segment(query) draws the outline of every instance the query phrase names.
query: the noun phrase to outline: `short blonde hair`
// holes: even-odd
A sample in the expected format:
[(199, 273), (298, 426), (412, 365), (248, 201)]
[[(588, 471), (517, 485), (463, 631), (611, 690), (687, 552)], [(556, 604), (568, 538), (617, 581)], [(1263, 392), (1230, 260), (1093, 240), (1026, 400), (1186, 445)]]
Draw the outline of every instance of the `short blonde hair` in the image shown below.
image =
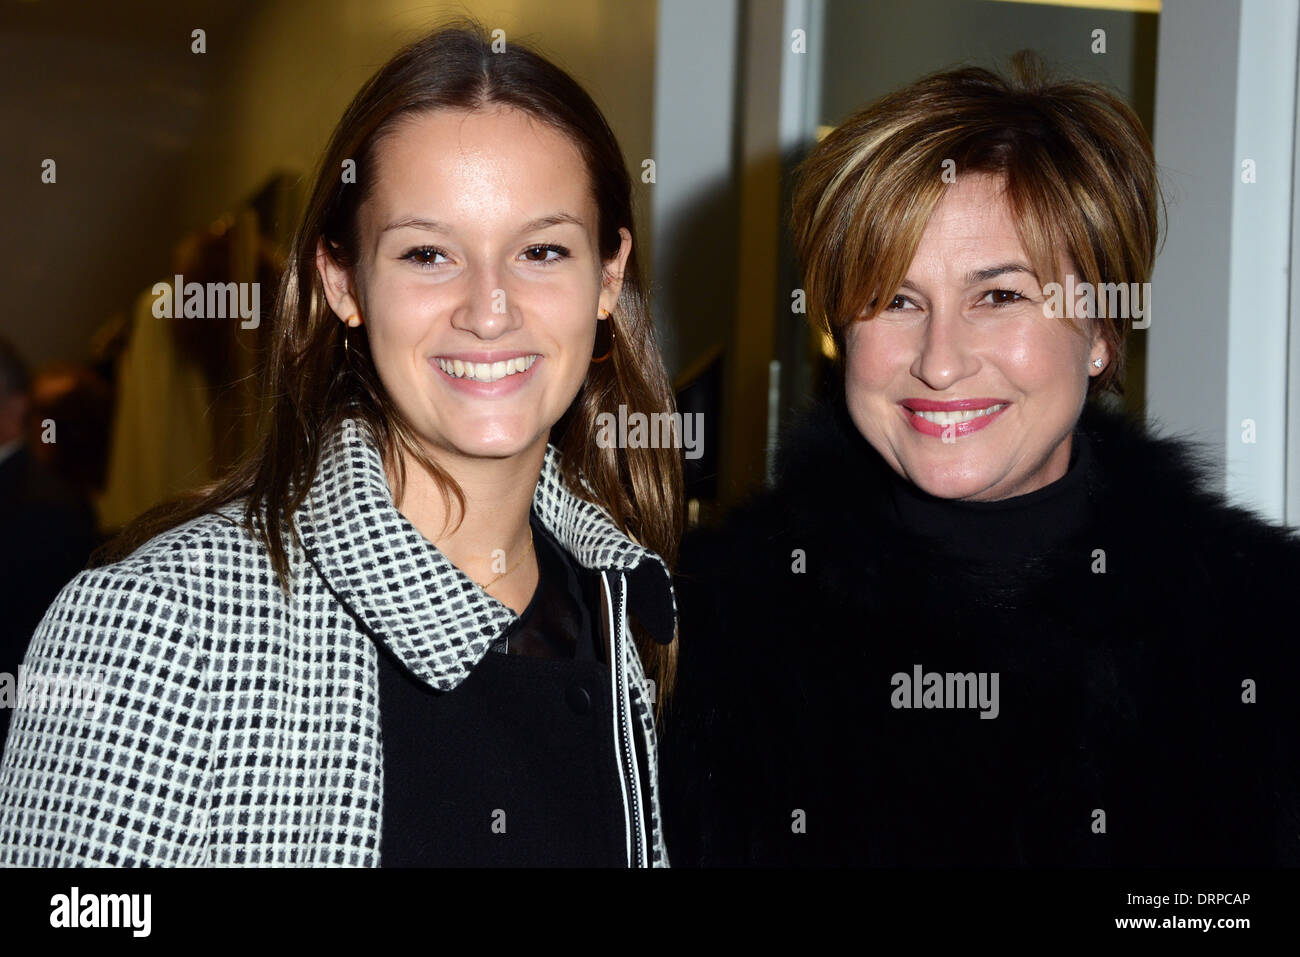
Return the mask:
[[(927, 224), (950, 182), (943, 172), (992, 174), (1002, 178), (1022, 242), (1041, 284), (1064, 281), (1057, 266), (1064, 251), (1076, 266), (1078, 280), (1095, 284), (1147, 282), (1155, 259), (1161, 198), (1151, 141), (1133, 109), (1111, 90), (1089, 82), (1051, 80), (1037, 55), (1024, 51), (1013, 56), (1010, 78), (975, 66), (932, 74), (863, 108), (831, 132), (797, 168), (793, 200), (793, 229), (811, 321), (831, 337), (842, 357), (846, 326), (865, 309), (867, 319), (879, 314), (905, 278)], [(1098, 317), (1113, 359), (1104, 372), (1090, 380), (1090, 392), (1122, 392), (1127, 321), (1122, 317)]]

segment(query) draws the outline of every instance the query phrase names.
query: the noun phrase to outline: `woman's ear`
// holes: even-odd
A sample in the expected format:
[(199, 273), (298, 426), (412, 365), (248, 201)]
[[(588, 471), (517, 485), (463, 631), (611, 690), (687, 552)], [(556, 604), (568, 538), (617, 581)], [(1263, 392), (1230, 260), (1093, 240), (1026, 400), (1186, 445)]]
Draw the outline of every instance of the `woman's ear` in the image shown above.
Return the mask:
[(611, 313), (615, 310), (620, 297), (624, 273), (632, 245), (632, 237), (630, 231), (625, 227), (618, 230), (621, 238), (620, 246), (614, 257), (604, 262), (602, 266), (602, 286), (599, 299), (599, 307)]
[[(1094, 334), (1088, 358), (1089, 365), (1088, 370), (1090, 376), (1100, 375), (1111, 364), (1111, 353), (1109, 345), (1105, 337), (1100, 332), (1097, 326), (1098, 320), (1091, 320), (1094, 324)], [(1101, 360), (1101, 366), (1097, 365), (1097, 360)]]
[(360, 315), (360, 308), (353, 290), (351, 272), (337, 263), (330, 253), (323, 238), (318, 240), (316, 255), (316, 267), (321, 278), (327, 300), (335, 314), (343, 321), (354, 315)]

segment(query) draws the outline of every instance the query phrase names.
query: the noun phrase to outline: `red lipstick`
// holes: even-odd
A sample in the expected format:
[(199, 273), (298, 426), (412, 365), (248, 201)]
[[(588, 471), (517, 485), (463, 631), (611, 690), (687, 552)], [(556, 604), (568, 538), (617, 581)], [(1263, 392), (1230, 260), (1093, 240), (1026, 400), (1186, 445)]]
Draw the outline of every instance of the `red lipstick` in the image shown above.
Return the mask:
[[(933, 437), (962, 437), (986, 428), (1001, 416), (1012, 403), (996, 398), (978, 398), (944, 401), (908, 398), (899, 403), (900, 412), (911, 427), (921, 434)], [(944, 413), (977, 411), (999, 406), (996, 410), (959, 421), (946, 422), (942, 421), (934, 422), (917, 413)]]

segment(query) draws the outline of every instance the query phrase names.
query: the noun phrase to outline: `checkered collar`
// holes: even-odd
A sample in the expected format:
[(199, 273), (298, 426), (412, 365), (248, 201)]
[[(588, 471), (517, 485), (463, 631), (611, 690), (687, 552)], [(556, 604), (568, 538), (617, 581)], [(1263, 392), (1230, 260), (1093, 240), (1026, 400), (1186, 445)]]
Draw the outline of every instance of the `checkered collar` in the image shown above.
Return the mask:
[[(364, 422), (347, 420), (325, 445), (316, 478), (294, 521), (302, 545), (329, 588), (375, 638), (382, 640), (417, 677), (439, 690), (451, 690), (463, 680), (516, 615), (457, 568), (398, 511), (393, 502), (379, 450)], [(572, 494), (560, 474), (560, 453), (549, 444), (532, 503), (540, 520), (577, 563), (590, 570), (632, 572), (639, 590), (650, 588), (633, 606), (658, 601), (661, 609), (672, 609), (668, 618), (658, 614), (659, 627), (651, 631), (659, 641), (671, 640), (677, 614), (667, 567), (656, 554), (631, 540), (599, 507)]]

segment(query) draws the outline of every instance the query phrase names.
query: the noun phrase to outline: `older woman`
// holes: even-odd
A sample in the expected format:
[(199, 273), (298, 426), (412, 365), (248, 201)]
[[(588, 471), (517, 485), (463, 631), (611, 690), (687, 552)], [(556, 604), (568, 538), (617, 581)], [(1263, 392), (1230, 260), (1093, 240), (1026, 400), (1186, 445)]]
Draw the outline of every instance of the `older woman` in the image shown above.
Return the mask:
[(614, 136), (590, 97), (564, 72), (523, 45), (496, 50), (480, 28), (441, 30), (401, 51), (364, 86), (342, 118), (320, 163), (277, 307), (263, 440), (245, 465), (218, 486), (145, 518), (115, 549), (115, 560), (76, 576), (45, 615), (26, 656), (32, 676), (89, 682), (88, 699), (17, 711), (0, 771), (0, 865), (523, 865), (660, 866), (668, 863), (659, 817), (652, 677), (665, 689), (672, 678), (674, 612), (668, 572), (679, 528), (680, 462), (674, 450), (602, 449), (594, 440), (598, 415), (623, 406), (647, 412), (672, 409), (634, 256), (630, 179)]
[(669, 839), (677, 863), (828, 863), (899, 865), (1199, 865), (1300, 863), (1293, 589), (1300, 580), (1298, 540), (1207, 492), (1199, 459), (1185, 444), (1150, 434), (1098, 401), (1121, 388), (1126, 333), (1137, 312), (1078, 292), (1104, 283), (1143, 284), (1156, 254), (1158, 190), (1150, 142), (1130, 108), (1098, 86), (1048, 81), (1030, 57), (1018, 57), (1013, 80), (974, 67), (931, 76), (854, 114), (815, 149), (799, 172), (793, 222), (813, 315), (839, 346), (842, 398), (814, 411), (783, 447), (778, 483), (719, 529), (688, 541), (682, 564), (682, 675), (663, 744)]

